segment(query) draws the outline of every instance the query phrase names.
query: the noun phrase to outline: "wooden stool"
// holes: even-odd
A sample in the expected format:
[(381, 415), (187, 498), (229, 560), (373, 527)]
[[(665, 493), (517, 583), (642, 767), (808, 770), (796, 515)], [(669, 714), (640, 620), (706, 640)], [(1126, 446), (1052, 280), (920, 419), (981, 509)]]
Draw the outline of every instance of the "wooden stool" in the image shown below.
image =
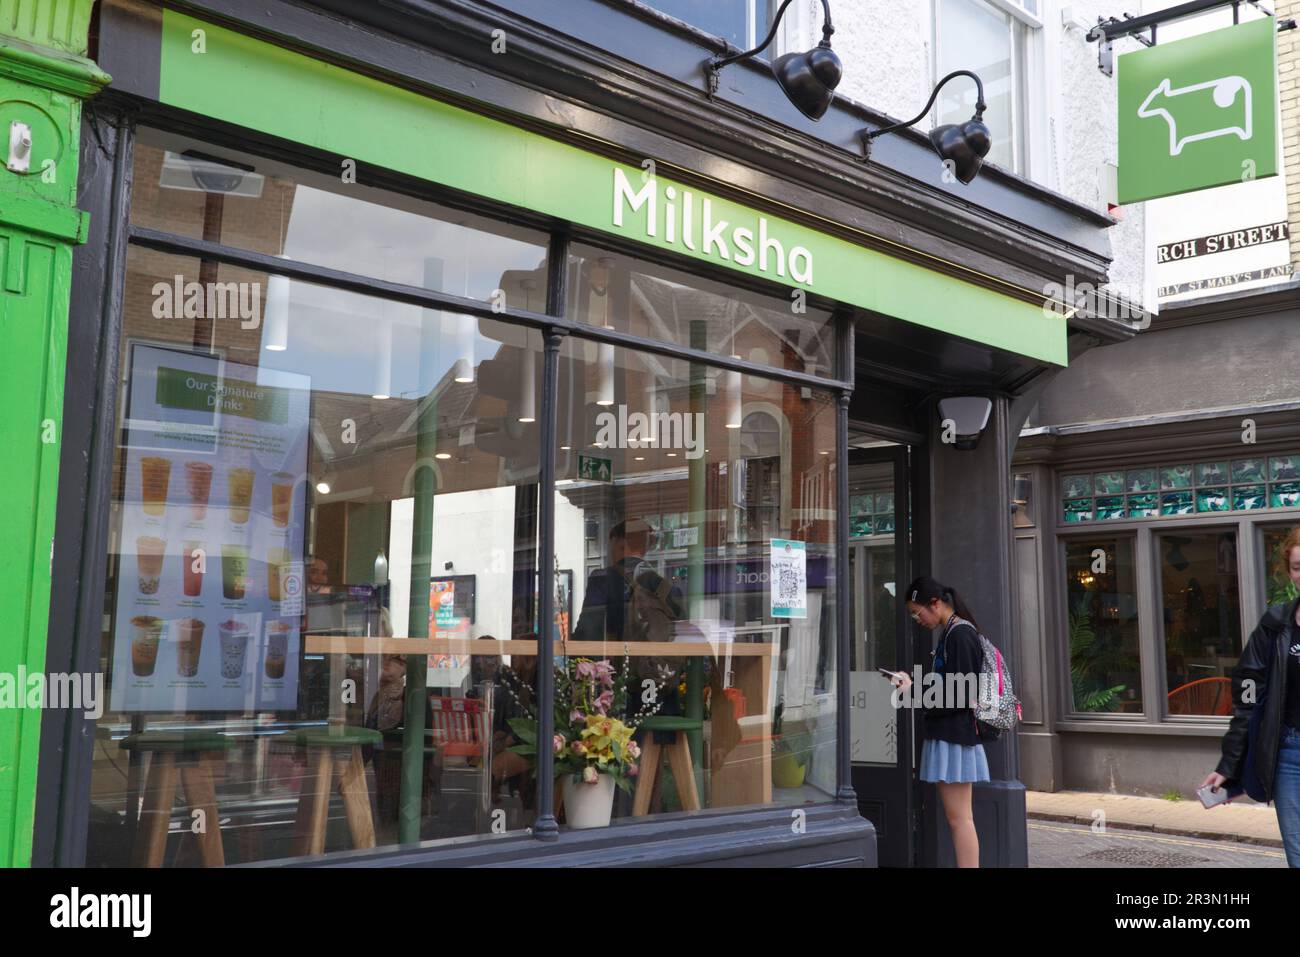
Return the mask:
[[(361, 750), (362, 745), (379, 745), (383, 737), (378, 730), (350, 726), (336, 729), (314, 729), (297, 732), (294, 736), (295, 743), (309, 752), (309, 770), (303, 780), (295, 822), (294, 851), (296, 855), (321, 855), (324, 851), (330, 796), (336, 787), (343, 800), (346, 817), (354, 848), (372, 848), (376, 846), (374, 825)], [(335, 757), (335, 749), (347, 751), (341, 760)]]
[[(645, 816), (649, 811), (651, 799), (654, 794), (662, 760), (662, 750), (666, 750), (681, 805), (684, 810), (700, 810), (700, 805), (687, 736), (687, 732), (702, 730), (703, 720), (684, 717), (655, 715), (645, 720), (638, 727), (652, 733), (646, 735), (642, 744), (642, 754), (633, 807), (633, 816)], [(662, 749), (655, 739), (655, 731), (674, 733), (674, 742)]]
[(128, 736), (120, 743), (123, 750), (152, 755), (145, 788), (146, 793), (140, 820), (144, 835), (137, 833), (134, 851), (134, 865), (155, 868), (162, 866), (178, 780), (183, 786), (187, 808), (202, 811), (203, 831), (196, 834), (202, 864), (206, 867), (224, 867), (225, 861), (212, 771), (215, 758), (233, 746), (230, 739), (213, 731), (146, 731)]

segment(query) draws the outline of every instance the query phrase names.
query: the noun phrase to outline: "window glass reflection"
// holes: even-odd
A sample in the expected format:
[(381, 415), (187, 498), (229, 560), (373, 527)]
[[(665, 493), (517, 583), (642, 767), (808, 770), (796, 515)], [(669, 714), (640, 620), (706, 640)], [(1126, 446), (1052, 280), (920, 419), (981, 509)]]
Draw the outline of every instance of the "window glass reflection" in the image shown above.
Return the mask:
[(1236, 535), (1230, 532), (1179, 531), (1158, 537), (1169, 715), (1231, 715), (1230, 674), (1240, 658), (1241, 640)]
[(486, 301), (495, 299), (510, 307), (544, 311), (546, 299), (546, 234), (364, 185), (364, 181), (343, 182), (342, 176), (328, 176), (168, 133), (144, 130), (134, 148), (133, 224), (380, 279)]
[(747, 291), (640, 260), (588, 246), (573, 245), (569, 260), (568, 315), (582, 322), (783, 369), (833, 376), (834, 326), (831, 314), (791, 298), (783, 299)]
[(156, 866), (237, 863), (524, 828), (536, 812), (534, 762), (509, 750), (520, 743), (510, 721), (536, 710), (531, 693), (507, 691), (509, 677), (536, 682), (539, 335), (497, 322), (437, 312), (132, 247), (128, 259), (104, 644), (109, 708), (98, 722), (88, 862)]
[[(639, 816), (660, 811), (822, 800), (834, 793), (835, 687), (834, 658), (834, 404), (830, 394), (570, 338), (562, 345), (556, 494), (557, 568), (573, 569), (575, 621), (567, 654), (626, 664), (627, 704), (618, 719), (637, 726), (635, 740), (643, 753), (634, 792), (615, 798), (614, 816)], [(688, 761), (693, 784), (681, 778)]]
[(1072, 539), (1066, 542), (1066, 592), (1073, 711), (1092, 713), (1116, 712), (1141, 713), (1143, 708), (1134, 559), (1132, 538)]

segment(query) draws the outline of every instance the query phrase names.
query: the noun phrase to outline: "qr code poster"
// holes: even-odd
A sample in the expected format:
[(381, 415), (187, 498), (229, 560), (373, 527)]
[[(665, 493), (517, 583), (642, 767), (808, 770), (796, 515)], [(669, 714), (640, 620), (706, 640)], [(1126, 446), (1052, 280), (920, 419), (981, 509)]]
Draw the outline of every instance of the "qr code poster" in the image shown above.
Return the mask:
[(771, 618), (807, 618), (807, 579), (806, 542), (775, 539), (770, 541), (770, 572)]

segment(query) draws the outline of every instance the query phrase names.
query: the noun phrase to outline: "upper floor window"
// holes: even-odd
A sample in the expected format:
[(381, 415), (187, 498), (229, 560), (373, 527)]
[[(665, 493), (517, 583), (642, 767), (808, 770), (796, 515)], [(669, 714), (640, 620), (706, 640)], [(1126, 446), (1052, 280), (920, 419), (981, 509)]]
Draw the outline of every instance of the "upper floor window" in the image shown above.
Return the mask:
[[(764, 37), (778, 3), (774, 0), (642, 0), (648, 5), (708, 33), (722, 37), (738, 49), (750, 49)], [(774, 55), (769, 49), (768, 56)]]
[[(978, 74), (983, 82), (988, 109), (984, 117), (994, 140), (988, 160), (1008, 170), (1025, 175), (1028, 165), (1026, 145), (1028, 141), (1029, 89), (1026, 79), (1030, 57), (1028, 47), (1038, 26), (1039, 0), (935, 0), (935, 81), (955, 70), (968, 69)], [(966, 122), (974, 112), (977, 94), (972, 82), (957, 80), (945, 87), (936, 102), (935, 125)]]

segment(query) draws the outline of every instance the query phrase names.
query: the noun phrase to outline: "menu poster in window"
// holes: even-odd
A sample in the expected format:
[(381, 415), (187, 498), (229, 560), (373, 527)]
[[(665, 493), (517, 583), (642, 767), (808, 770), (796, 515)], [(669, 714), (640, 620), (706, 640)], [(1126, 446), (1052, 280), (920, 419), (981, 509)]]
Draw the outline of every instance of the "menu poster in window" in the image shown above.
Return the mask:
[(122, 513), (116, 586), (112, 709), (127, 712), (296, 710), (301, 617), (300, 598), (285, 603), (284, 582), (300, 572), (303, 552), (310, 383), (308, 376), (228, 362), (219, 356), (191, 354), (134, 343), (130, 356), (123, 462)]
[(772, 618), (807, 618), (807, 577), (806, 542), (774, 539), (770, 541), (770, 571), (769, 575), (771, 614)]
[[(455, 579), (443, 579), (430, 581), (429, 606), (429, 636), (439, 640), (469, 638), (469, 619), (459, 614), (456, 603), (457, 588)], [(438, 687), (460, 684), (468, 673), (470, 656), (445, 653), (429, 654), (427, 660), (429, 686)]]

